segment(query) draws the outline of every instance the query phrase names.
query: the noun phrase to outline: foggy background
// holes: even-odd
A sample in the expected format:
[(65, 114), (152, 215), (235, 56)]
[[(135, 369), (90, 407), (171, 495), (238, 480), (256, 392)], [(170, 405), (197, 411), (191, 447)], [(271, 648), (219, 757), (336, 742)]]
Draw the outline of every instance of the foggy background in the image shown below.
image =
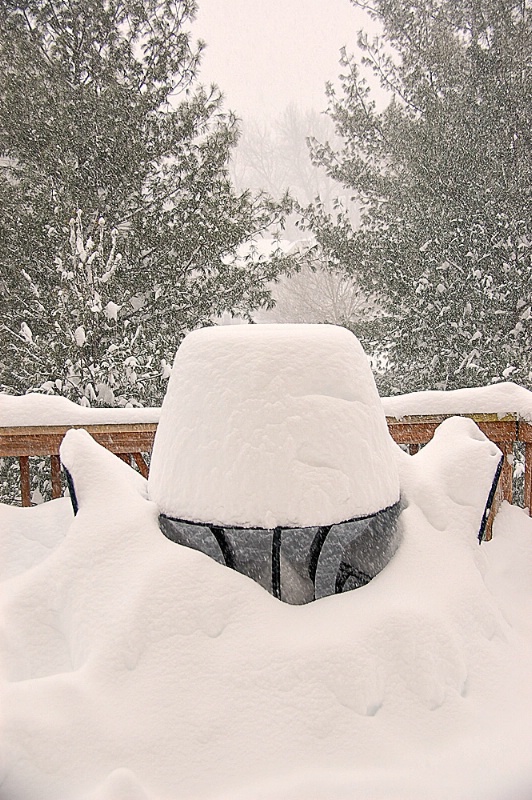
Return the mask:
[(349, 0), (225, 0), (201, 0), (193, 33), (207, 43), (201, 70), (202, 80), (216, 82), (224, 93), (228, 107), (237, 113), (247, 125), (251, 122), (272, 122), (292, 103), (304, 110), (322, 111), (326, 108), (325, 82), (335, 79), (339, 71), (338, 63), (340, 47), (354, 44), (357, 30), (367, 25), (368, 17), (363, 11), (352, 6)]
[[(326, 82), (335, 83), (340, 71), (340, 48), (355, 49), (357, 30), (377, 31), (375, 25), (363, 10), (355, 7), (347, 0), (272, 0), (268, 2), (244, 0), (201, 0), (196, 21), (192, 30), (195, 37), (206, 41), (199, 78), (205, 83), (215, 82), (224, 93), (225, 107), (240, 117), (242, 136), (231, 162), (232, 179), (238, 189), (263, 189), (276, 198), (288, 190), (303, 205), (310, 203), (319, 195), (327, 208), (335, 197), (341, 197), (344, 205), (349, 206), (349, 193), (327, 177), (324, 170), (315, 168), (310, 161), (306, 140), (310, 135), (322, 141), (335, 139), (333, 126), (325, 112), (327, 107)], [(303, 236), (289, 218), (286, 230), (287, 239), (295, 240)], [(353, 208), (350, 214), (356, 224), (357, 211)]]

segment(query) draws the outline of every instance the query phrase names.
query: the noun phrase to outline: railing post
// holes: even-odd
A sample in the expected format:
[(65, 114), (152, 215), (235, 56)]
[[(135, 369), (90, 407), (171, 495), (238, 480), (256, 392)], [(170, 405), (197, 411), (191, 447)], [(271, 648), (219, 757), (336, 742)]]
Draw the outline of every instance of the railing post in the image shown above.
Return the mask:
[(525, 443), (525, 450), (524, 493), (524, 507), (528, 510), (528, 514), (532, 516), (532, 443)]
[(502, 452), (504, 458), (501, 472), (500, 481), (503, 499), (512, 505), (513, 499), (513, 465), (510, 458), (513, 454), (513, 443), (507, 442), (498, 442), (497, 445)]
[(532, 516), (532, 424), (523, 421), (519, 421), (518, 432), (518, 440), (524, 443), (524, 457), (525, 461), (524, 466), (524, 507), (528, 510), (528, 514)]
[(147, 479), (148, 478), (149, 470), (148, 466), (143, 458), (141, 453), (136, 452), (132, 454), (142, 476)]
[(26, 455), (22, 455), (18, 457), (19, 462), (20, 476), (21, 500), (23, 508), (31, 506), (30, 472), (29, 465), (29, 457)]
[(60, 498), (62, 489), (61, 484), (61, 471), (60, 456), (52, 454), (50, 457), (51, 467), (52, 499)]

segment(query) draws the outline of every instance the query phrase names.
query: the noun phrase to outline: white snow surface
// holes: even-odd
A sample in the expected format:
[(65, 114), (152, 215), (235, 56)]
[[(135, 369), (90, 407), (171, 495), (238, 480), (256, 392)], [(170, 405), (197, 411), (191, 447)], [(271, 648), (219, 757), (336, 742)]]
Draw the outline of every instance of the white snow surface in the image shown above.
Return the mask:
[[(502, 382), (484, 387), (472, 387), (446, 391), (426, 391), (381, 398), (385, 415), (399, 419), (411, 415), (498, 414), (499, 418), (511, 413), (526, 421), (532, 422), (532, 392), (512, 382)], [(158, 423), (162, 409), (157, 407), (143, 408), (88, 408), (74, 403), (63, 397), (36, 393), (17, 396), (0, 393), (0, 427), (19, 426), (112, 424)], [(169, 377), (169, 368), (165, 361), (163, 366), (165, 377)], [(246, 328), (256, 326), (240, 326)]]
[(528, 800), (532, 795), (532, 521), (519, 509), (504, 505), (495, 522), (494, 540), (479, 547), (476, 537), (488, 480), (498, 453), (469, 419), (449, 419), (439, 428), (432, 442), (413, 458), (394, 448), (404, 501), (402, 545), (386, 568), (368, 586), (299, 607), (280, 603), (251, 580), (163, 537), (157, 525), (158, 507), (146, 497), (146, 482), (82, 431), (68, 432), (60, 455), (74, 477), (81, 510), (73, 519), (66, 498), (26, 510), (0, 507), (0, 523), (4, 542), (2, 598), (3, 657), (0, 800), (281, 800)]
[(526, 421), (532, 422), (532, 392), (512, 382), (502, 382), (483, 387), (475, 387), (444, 391), (424, 391), (382, 398), (382, 405), (387, 416), (399, 418), (411, 415), (467, 414), (493, 413), (501, 417), (511, 413)]
[(58, 426), (75, 425), (157, 423), (160, 415), (160, 408), (89, 408), (81, 406), (63, 397), (36, 393), (29, 393), (25, 395), (15, 396), (0, 392), (0, 427), (56, 425)]
[(152, 451), (148, 494), (166, 515), (188, 520), (246, 527), (309, 526), (335, 523), (389, 507), (399, 500), (399, 480), (390, 437), (369, 363), (357, 338), (344, 328), (327, 325), (293, 325), (216, 326), (195, 331), (186, 337), (177, 351)]

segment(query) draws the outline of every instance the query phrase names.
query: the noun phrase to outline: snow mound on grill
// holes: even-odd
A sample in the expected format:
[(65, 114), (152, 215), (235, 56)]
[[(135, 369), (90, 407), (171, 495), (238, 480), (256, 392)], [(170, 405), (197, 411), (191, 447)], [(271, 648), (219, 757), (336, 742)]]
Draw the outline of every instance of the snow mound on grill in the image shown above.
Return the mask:
[(326, 325), (253, 325), (206, 328), (189, 334), (178, 349), (163, 406), (153, 449), (148, 492), (164, 514), (188, 520), (246, 527), (305, 526), (329, 524), (372, 513), (394, 504), (399, 498), (399, 482), (391, 440), (369, 363), (357, 338), (344, 328)]

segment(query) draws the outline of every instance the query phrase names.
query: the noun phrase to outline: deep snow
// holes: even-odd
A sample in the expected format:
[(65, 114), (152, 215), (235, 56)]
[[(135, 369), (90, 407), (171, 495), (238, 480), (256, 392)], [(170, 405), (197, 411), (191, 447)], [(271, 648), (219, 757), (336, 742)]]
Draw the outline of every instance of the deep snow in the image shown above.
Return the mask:
[[(155, 469), (149, 483), (81, 430), (68, 431), (61, 448), (62, 461), (73, 477), (80, 510), (74, 519), (67, 497), (29, 509), (0, 506), (2, 536), (2, 694), (0, 800), (331, 800), (531, 800), (532, 783), (532, 522), (525, 512), (504, 504), (495, 521), (493, 540), (479, 546), (476, 537), (499, 452), (468, 418), (448, 418), (421, 452), (410, 457), (388, 439), (382, 413), (348, 333), (330, 333), (321, 326), (320, 339), (302, 360), (299, 386), (290, 343), (277, 333), (200, 333), (184, 348), (167, 404), (168, 424), (159, 426)], [(323, 458), (306, 457), (316, 488), (332, 468), (367, 507), (400, 490), (402, 541), (391, 561), (367, 586), (300, 606), (283, 605), (250, 579), (164, 537), (157, 522), (165, 502), (183, 513), (200, 516), (219, 498), (218, 471), (225, 467), (236, 481), (219, 521), (255, 513), (247, 503), (250, 490), (264, 503), (255, 524), (288, 519), (306, 523), (301, 504), (290, 507), (290, 490), (298, 487), (291, 465), (301, 455), (297, 447), (314, 437)], [(272, 485), (249, 487), (241, 467), (256, 469), (248, 444), (253, 421), (267, 451), (268, 442), (281, 449), (286, 459), (265, 461), (282, 472), (263, 479)], [(350, 407), (360, 405), (367, 425), (356, 428), (358, 453), (369, 438), (387, 462), (381, 485), (378, 463), (365, 460), (363, 473), (350, 455)], [(237, 438), (228, 437), (222, 410), (208, 389), (213, 383), (233, 402), (243, 429)], [(206, 489), (204, 494), (178, 490), (183, 477), (176, 453)], [(264, 351), (262, 362), (251, 362), (242, 337), (251, 335)], [(310, 351), (319, 345), (329, 366), (318, 373)], [(330, 418), (333, 446), (327, 453), (320, 429)], [(323, 508), (323, 498), (309, 499), (313, 514)], [(298, 420), (302, 413), (308, 423), (302, 436)], [(214, 448), (204, 427), (218, 436)], [(337, 364), (331, 348), (344, 353)], [(346, 354), (354, 363), (344, 372)], [(288, 504), (274, 507), (278, 495)], [(192, 393), (184, 397), (179, 381)], [(230, 340), (232, 357), (223, 354)]]
[[(366, 587), (296, 608), (278, 602), (252, 581), (199, 553), (171, 543), (158, 531), (156, 506), (146, 498), (146, 482), (80, 430), (66, 436), (62, 456), (75, 479), (82, 510), (73, 520), (67, 498), (30, 509), (2, 508), (2, 527), (9, 546), (3, 565), (11, 577), (2, 585), (5, 680), (3, 693), (1, 800), (191, 800), (195, 798), (280, 798), (286, 800), (344, 798), (528, 800), (532, 794), (532, 676), (532, 522), (521, 510), (504, 505), (495, 523), (493, 542), (477, 546), (478, 497), (475, 493), (475, 458), (485, 444), (467, 419), (446, 422), (431, 444), (414, 457), (395, 450), (407, 506), (402, 515), (403, 544), (388, 566)], [(450, 460), (460, 439), (467, 460)]]

